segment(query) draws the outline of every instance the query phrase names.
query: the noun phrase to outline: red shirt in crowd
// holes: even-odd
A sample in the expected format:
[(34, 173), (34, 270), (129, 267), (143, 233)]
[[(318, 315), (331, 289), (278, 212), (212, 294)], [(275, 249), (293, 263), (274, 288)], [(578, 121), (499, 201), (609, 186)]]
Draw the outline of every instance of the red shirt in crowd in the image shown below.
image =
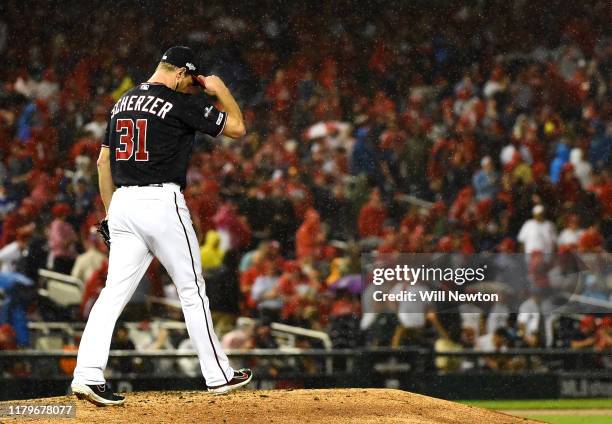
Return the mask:
[(383, 234), (384, 222), (387, 218), (387, 211), (377, 195), (375, 195), (363, 206), (359, 213), (358, 224), (359, 235), (363, 238), (372, 237), (370, 236), (381, 237)]

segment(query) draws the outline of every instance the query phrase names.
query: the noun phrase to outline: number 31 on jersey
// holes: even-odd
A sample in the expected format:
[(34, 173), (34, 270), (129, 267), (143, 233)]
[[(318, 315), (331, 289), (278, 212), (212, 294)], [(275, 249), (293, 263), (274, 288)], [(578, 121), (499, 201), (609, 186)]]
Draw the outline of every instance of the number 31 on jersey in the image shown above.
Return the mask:
[(136, 161), (149, 161), (149, 153), (147, 150), (146, 142), (147, 134), (147, 119), (139, 119), (135, 120), (129, 119), (117, 119), (115, 131), (120, 133), (119, 141), (120, 147), (115, 148), (116, 160), (129, 160), (134, 154), (134, 131), (136, 126), (137, 134), (137, 142), (135, 156)]

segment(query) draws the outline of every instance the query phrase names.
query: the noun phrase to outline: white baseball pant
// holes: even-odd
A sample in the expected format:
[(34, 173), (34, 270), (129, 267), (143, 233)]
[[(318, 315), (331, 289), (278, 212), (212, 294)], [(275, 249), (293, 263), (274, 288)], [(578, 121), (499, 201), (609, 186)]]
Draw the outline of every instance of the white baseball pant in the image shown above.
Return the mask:
[(197, 239), (186, 203), (178, 185), (167, 183), (160, 186), (134, 186), (120, 187), (114, 192), (108, 213), (111, 242), (107, 283), (92, 309), (80, 343), (74, 378), (75, 382), (92, 385), (105, 384), (104, 371), (107, 364), (111, 340), (116, 322), (126, 304), (133, 294), (154, 256), (161, 262), (176, 285), (189, 335), (195, 346), (203, 375), (208, 386), (226, 385), (233, 377), (233, 371), (214, 331), (202, 271)]

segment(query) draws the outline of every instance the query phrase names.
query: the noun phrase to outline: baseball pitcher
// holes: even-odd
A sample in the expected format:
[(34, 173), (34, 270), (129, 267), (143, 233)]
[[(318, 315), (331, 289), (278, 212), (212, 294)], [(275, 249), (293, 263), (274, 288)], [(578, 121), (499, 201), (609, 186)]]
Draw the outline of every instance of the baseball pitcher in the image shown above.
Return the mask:
[[(106, 284), (92, 309), (80, 343), (72, 390), (78, 397), (100, 406), (122, 404), (125, 397), (113, 393), (106, 384), (104, 373), (115, 323), (140, 281), (154, 256), (163, 264), (177, 288), (189, 335), (195, 346), (208, 390), (215, 394), (222, 394), (248, 384), (253, 377), (250, 369), (233, 371), (214, 331), (203, 279), (197, 238), (182, 192), (186, 183), (186, 173), (196, 130), (216, 137), (222, 134), (232, 138), (243, 137), (245, 130), (241, 110), (220, 77), (200, 75), (193, 51), (187, 47), (175, 46), (166, 51), (150, 79), (125, 93), (113, 107), (98, 161), (100, 193), (107, 212), (107, 219), (101, 223), (100, 231), (110, 244), (109, 266)], [(208, 95), (216, 96), (224, 111), (219, 111), (200, 96), (188, 94), (193, 85), (201, 86)]]

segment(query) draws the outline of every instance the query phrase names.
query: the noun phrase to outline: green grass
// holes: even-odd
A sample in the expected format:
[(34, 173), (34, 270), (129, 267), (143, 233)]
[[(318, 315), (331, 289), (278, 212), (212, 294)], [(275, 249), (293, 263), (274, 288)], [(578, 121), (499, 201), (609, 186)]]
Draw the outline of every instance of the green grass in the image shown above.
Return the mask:
[(588, 415), (580, 416), (565, 416), (543, 415), (530, 415), (525, 417), (528, 418), (543, 421), (547, 423), (554, 424), (611, 424), (612, 416), (592, 416)]
[(605, 399), (574, 399), (530, 400), (497, 400), (475, 401), (460, 401), (464, 404), (496, 410), (533, 410), (533, 414), (525, 415), (524, 417), (542, 421), (551, 424), (608, 424), (612, 423), (612, 414), (604, 416), (584, 415), (580, 416), (564, 415), (546, 415), (546, 409), (564, 410), (591, 409), (612, 409), (612, 398)]
[(494, 400), (476, 401), (468, 400), (459, 402), (469, 405), (497, 410), (504, 409), (590, 409), (612, 408), (612, 398), (605, 398), (603, 399), (575, 399), (541, 400)]

